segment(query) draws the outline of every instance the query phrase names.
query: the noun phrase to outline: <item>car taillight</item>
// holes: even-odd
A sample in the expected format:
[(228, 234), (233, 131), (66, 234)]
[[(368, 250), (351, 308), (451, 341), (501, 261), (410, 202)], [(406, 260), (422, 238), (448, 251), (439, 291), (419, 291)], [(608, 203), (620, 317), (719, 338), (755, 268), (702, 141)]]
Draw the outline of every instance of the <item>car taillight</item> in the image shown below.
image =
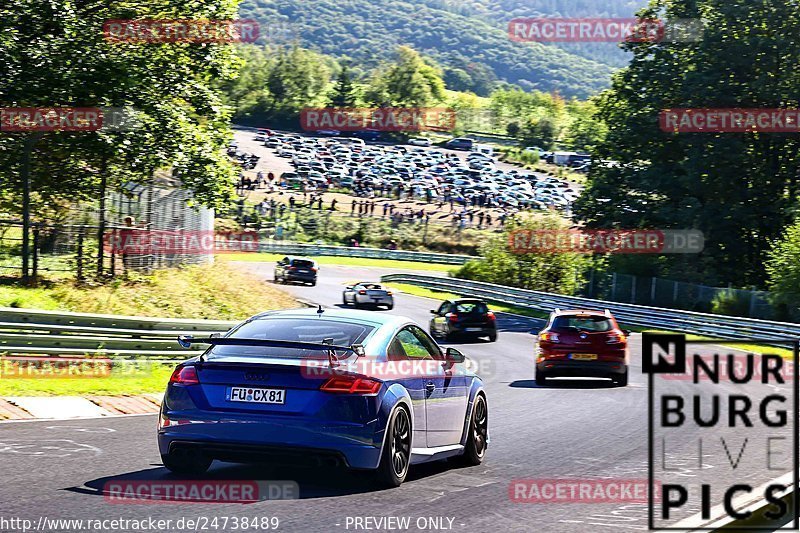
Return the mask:
[(311, 271), (316, 272), (317, 272), (318, 268), (317, 270), (317, 267), (313, 267), (312, 266)]
[(560, 342), (559, 335), (556, 333), (542, 333), (539, 337), (540, 341), (545, 342), (555, 343), (559, 343)]
[(495, 321), (496, 319), (496, 317), (493, 312), (489, 311), (486, 313), (486, 317), (491, 321)]
[(376, 394), (380, 389), (382, 382), (369, 378), (350, 376), (334, 376), (327, 379), (320, 388), (321, 391), (333, 393), (354, 394)]
[(365, 290), (360, 290), (359, 289), (358, 294), (362, 295), (366, 295), (367, 293), (367, 291)]
[(456, 323), (458, 320), (458, 315), (454, 313), (449, 313), (445, 316), (447, 316), (449, 321), (453, 323)]
[(626, 338), (624, 334), (620, 332), (615, 332), (608, 335), (607, 344), (613, 344), (624, 343), (626, 342)]
[(387, 296), (388, 295), (392, 295), (392, 291), (386, 291)]
[(199, 384), (199, 379), (195, 366), (183, 366), (175, 369), (170, 379), (170, 383), (186, 385)]
[(292, 266), (288, 266), (286, 270), (288, 271), (292, 271), (296, 270), (296, 267)]

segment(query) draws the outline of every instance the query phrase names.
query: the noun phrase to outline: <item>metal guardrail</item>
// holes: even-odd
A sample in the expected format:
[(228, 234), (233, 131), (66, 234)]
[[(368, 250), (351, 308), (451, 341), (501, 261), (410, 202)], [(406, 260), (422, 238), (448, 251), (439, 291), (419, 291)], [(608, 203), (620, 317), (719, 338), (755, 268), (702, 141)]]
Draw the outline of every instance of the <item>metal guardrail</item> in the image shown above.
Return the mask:
[(331, 256), (365, 258), (386, 259), (444, 264), (461, 265), (470, 260), (479, 258), (474, 256), (409, 251), (362, 247), (347, 247), (327, 245), (263, 242), (258, 245), (259, 252), (276, 253), (290, 255), (321, 256)]
[(548, 313), (557, 308), (567, 309), (571, 308), (609, 310), (624, 324), (693, 334), (714, 338), (741, 339), (784, 339), (788, 337), (800, 337), (800, 324), (775, 322), (745, 318), (635, 305), (562, 295), (447, 277), (410, 274), (391, 274), (380, 277), (382, 282), (408, 283), (431, 289), (460, 294), (465, 296), (478, 297), (532, 310)]
[(88, 355), (122, 358), (141, 358), (153, 360), (181, 358), (189, 358), (202, 352), (184, 350), (177, 344), (177, 336), (181, 334), (202, 333), (224, 333), (239, 322), (231, 321), (172, 319), (47, 311), (11, 308), (0, 308), (0, 353), (7, 355), (79, 356)]

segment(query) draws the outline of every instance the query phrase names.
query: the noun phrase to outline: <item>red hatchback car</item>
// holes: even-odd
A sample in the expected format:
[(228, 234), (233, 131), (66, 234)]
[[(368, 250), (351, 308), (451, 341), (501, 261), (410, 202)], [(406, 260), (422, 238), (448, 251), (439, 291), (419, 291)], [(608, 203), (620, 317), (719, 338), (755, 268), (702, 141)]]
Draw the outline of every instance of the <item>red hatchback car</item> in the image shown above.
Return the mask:
[(620, 329), (616, 321), (609, 311), (571, 310), (556, 309), (550, 316), (547, 326), (538, 335), (536, 354), (536, 371), (535, 380), (538, 385), (544, 385), (547, 377), (567, 377), (571, 376), (609, 378), (618, 386), (626, 386), (628, 382), (628, 368), (629, 360), (627, 342), (630, 331)]

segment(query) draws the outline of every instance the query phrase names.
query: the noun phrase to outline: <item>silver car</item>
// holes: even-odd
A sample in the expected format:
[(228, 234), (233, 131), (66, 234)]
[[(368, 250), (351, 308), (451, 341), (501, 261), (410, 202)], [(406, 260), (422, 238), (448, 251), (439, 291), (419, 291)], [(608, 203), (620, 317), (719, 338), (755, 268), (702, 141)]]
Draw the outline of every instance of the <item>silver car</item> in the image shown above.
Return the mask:
[(342, 298), (344, 306), (353, 305), (356, 307), (365, 306), (386, 306), (389, 310), (393, 309), (394, 302), (392, 292), (388, 290), (379, 284), (370, 282), (361, 282), (356, 284), (346, 286)]

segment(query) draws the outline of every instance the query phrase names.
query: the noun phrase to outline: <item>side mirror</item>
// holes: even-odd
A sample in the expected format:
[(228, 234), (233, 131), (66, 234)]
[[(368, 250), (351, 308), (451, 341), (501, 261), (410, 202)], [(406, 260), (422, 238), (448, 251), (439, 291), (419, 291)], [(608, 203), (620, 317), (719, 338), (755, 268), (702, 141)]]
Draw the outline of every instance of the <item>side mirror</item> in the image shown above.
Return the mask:
[(633, 332), (630, 330), (622, 330), (622, 333), (627, 337), (629, 337)]
[(349, 285), (345, 287), (345, 290), (352, 290), (353, 288), (353, 286), (351, 285)]
[(431, 314), (437, 314), (437, 311), (432, 309), (430, 311)]
[(460, 352), (452, 347), (448, 347), (445, 354), (446, 360), (453, 363), (463, 363), (466, 359), (464, 355)]

